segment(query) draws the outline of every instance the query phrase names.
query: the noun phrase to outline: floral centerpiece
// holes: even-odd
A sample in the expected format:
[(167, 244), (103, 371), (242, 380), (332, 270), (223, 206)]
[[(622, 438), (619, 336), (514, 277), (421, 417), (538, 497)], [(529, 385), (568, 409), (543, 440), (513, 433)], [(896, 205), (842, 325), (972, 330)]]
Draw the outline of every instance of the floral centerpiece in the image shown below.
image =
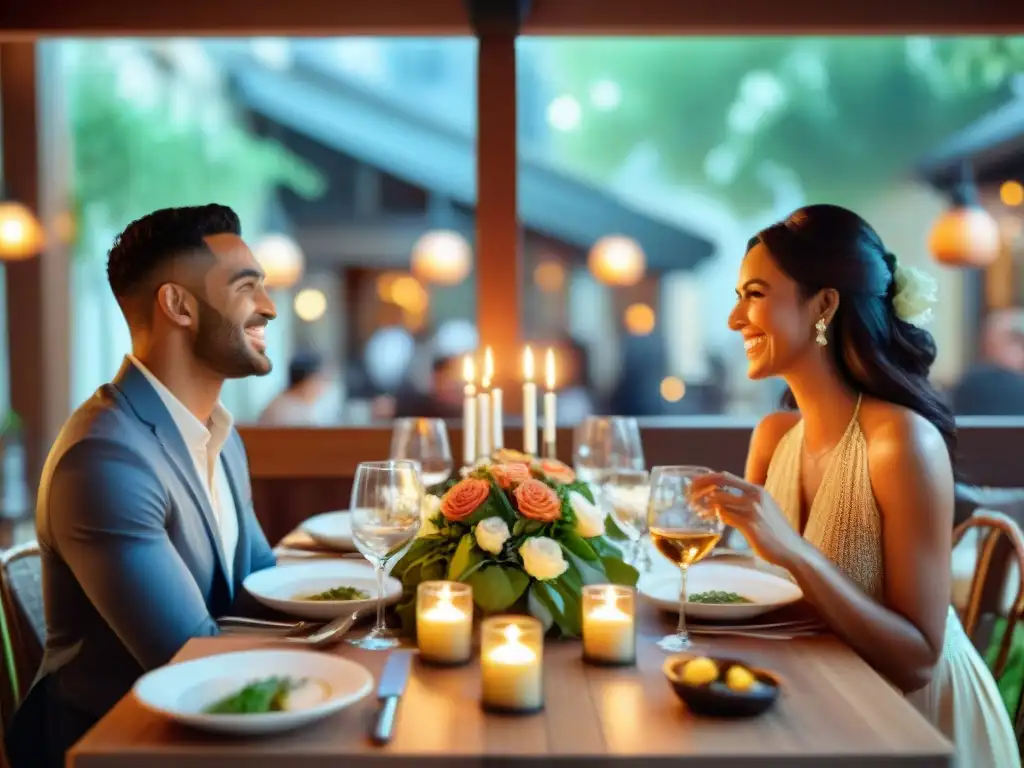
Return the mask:
[(503, 450), (494, 454), (491, 461), (463, 470), (463, 476), (429, 489), (424, 502), (424, 522), (418, 537), (391, 573), (403, 583), (404, 594), (398, 609), (404, 633), (415, 634), (415, 600), (417, 584), (427, 580), (444, 579), (471, 584), (475, 605), (484, 615), (505, 612), (529, 613), (539, 619), (545, 628), (563, 636), (578, 637), (581, 633), (581, 591), (584, 584), (606, 583), (635, 585), (639, 573), (622, 560), (620, 550), (605, 533), (605, 518), (587, 484), (576, 480), (573, 470), (557, 460), (538, 460), (515, 451)]

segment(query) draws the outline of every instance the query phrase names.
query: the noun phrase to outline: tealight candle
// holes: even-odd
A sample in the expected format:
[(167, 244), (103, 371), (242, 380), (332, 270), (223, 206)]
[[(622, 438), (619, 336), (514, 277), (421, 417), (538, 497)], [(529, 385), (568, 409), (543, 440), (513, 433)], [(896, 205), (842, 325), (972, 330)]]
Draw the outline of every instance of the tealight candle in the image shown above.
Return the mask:
[(484, 620), (481, 630), (481, 659), (482, 705), (487, 711), (521, 714), (536, 712), (543, 708), (543, 627), (537, 619), (525, 616), (499, 616)]
[(628, 666), (636, 663), (636, 637), (634, 611), (635, 592), (632, 588), (619, 585), (585, 585), (582, 590), (582, 627), (584, 660), (589, 663), (614, 666)]
[(446, 581), (426, 581), (420, 583), (417, 590), (416, 631), (421, 660), (433, 664), (454, 666), (464, 664), (470, 660), (472, 649), (473, 608), (472, 589), (468, 584)]

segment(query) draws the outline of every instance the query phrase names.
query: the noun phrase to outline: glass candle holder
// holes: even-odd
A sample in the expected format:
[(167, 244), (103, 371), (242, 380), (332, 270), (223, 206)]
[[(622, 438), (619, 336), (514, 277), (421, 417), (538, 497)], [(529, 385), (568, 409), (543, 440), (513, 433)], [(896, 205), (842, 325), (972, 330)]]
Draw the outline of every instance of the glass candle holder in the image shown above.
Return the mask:
[(636, 664), (635, 590), (628, 586), (605, 584), (605, 585), (585, 585), (582, 590), (582, 614), (583, 658), (588, 663), (609, 666), (630, 666)]
[(470, 660), (472, 652), (473, 606), (472, 589), (470, 585), (452, 581), (426, 581), (419, 584), (417, 590), (416, 622), (417, 640), (421, 661), (436, 665), (455, 666), (465, 664)]
[(536, 618), (525, 616), (499, 616), (486, 619), (481, 626), (481, 655), (482, 705), (485, 710), (498, 713), (527, 714), (540, 711), (544, 706), (543, 683), (543, 626)]

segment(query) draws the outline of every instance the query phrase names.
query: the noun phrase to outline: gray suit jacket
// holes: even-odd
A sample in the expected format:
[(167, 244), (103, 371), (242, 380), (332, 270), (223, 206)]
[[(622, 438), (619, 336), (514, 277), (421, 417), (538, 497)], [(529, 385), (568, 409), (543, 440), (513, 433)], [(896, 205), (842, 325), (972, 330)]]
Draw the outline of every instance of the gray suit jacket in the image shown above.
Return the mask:
[(180, 432), (160, 398), (141, 371), (127, 360), (113, 382), (104, 386), (72, 415), (56, 440), (44, 468), (37, 502), (37, 528), (42, 554), (42, 569), (48, 638), (38, 679), (51, 678), (48, 689), (61, 705), (93, 718), (101, 716), (127, 692), (141, 673), (167, 663), (189, 638), (218, 633), (213, 617), (228, 612), (244, 578), (253, 571), (273, 566), (276, 561), (254, 514), (246, 455), (239, 434), (233, 430), (221, 454), (238, 513), (239, 535), (233, 564), (234, 580), (229, 584), (214, 512)]

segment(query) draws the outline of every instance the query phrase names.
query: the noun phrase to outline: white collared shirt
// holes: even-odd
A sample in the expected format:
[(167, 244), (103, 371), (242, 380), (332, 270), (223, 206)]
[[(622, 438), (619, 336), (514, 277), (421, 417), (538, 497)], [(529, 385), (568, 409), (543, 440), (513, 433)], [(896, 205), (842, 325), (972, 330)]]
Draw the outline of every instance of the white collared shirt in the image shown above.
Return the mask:
[(143, 374), (154, 388), (172, 417), (189, 451), (212, 506), (219, 530), (229, 584), (233, 582), (233, 569), (239, 534), (238, 515), (233, 495), (221, 457), (221, 450), (230, 433), (233, 422), (231, 415), (219, 402), (215, 408), (207, 425), (202, 424), (166, 386), (133, 355), (129, 355), (129, 359)]

